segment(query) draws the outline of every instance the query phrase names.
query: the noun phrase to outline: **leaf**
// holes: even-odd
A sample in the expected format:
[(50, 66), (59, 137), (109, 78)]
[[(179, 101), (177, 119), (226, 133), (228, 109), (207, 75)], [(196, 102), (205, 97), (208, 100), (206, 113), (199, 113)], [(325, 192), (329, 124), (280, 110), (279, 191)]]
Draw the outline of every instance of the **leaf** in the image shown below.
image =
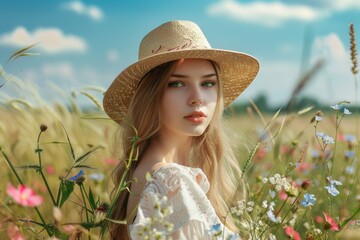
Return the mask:
[(53, 235), (57, 238), (60, 239), (69, 239), (69, 236), (65, 233), (59, 230), (56, 226), (52, 225), (47, 225), (47, 230)]
[(126, 224), (126, 220), (117, 220), (108, 218), (104, 218), (107, 220), (114, 223), (121, 224)]
[(97, 227), (101, 226), (101, 222), (97, 223), (81, 223), (80, 225), (86, 229), (96, 228)]
[(63, 124), (60, 122), (60, 123), (62, 126), (65, 132), (70, 149), (71, 153), (71, 154), (73, 158), (74, 161), (76, 157), (75, 156), (74, 150), (71, 143), (70, 139), (66, 130)]
[(89, 203), (92, 209), (92, 210), (96, 209), (97, 206), (95, 201), (94, 198), (93, 194), (90, 187), (89, 188), (89, 196), (88, 200), (89, 198)]
[(34, 43), (36, 44), (32, 44), (24, 48), (17, 50), (14, 54), (13, 53), (10, 57), (7, 62), (9, 62), (11, 60), (15, 60), (20, 57), (24, 56), (39, 55), (35, 53), (31, 53), (27, 52), (28, 50), (32, 48), (39, 43)]
[(25, 169), (33, 169), (40, 170), (41, 169), (39, 165), (26, 165), (22, 166), (19, 166), (14, 168)]
[(77, 165), (73, 167), (76, 168), (81, 168), (94, 169), (92, 170), (96, 169), (96, 168), (86, 165)]
[(256, 144), (248, 157), (248, 158), (242, 170), (242, 176), (244, 176), (244, 175), (250, 164), (250, 163), (255, 155), (255, 154), (257, 151), (260, 144), (260, 142), (256, 142), (258, 143)]
[(310, 111), (314, 108), (314, 106), (310, 106), (306, 108), (299, 111), (298, 110), (298, 115), (301, 115), (306, 113)]
[(77, 166), (83, 162), (93, 153), (98, 149), (103, 147), (100, 146), (96, 146), (98, 147), (91, 148), (76, 159), (75, 162), (76, 163), (75, 166)]
[(72, 181), (65, 179), (63, 179), (60, 184), (61, 198), (59, 205), (59, 208), (63, 207), (62, 206), (69, 197), (71, 194), (73, 192), (75, 183)]

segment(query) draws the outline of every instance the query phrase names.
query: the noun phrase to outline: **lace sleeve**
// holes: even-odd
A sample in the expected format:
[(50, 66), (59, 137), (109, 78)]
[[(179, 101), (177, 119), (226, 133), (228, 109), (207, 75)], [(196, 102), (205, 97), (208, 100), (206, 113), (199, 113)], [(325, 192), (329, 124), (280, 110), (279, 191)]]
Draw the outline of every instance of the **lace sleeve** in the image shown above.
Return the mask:
[(211, 229), (215, 225), (220, 223), (215, 211), (206, 195), (209, 188), (209, 184), (207, 179), (203, 172), (199, 169), (189, 168), (179, 165), (172, 164), (161, 168), (153, 174), (153, 179), (146, 184), (144, 190), (140, 199), (136, 217), (133, 223), (129, 228), (131, 239), (145, 239), (146, 236), (162, 236), (166, 238), (179, 239), (214, 239), (214, 234)]

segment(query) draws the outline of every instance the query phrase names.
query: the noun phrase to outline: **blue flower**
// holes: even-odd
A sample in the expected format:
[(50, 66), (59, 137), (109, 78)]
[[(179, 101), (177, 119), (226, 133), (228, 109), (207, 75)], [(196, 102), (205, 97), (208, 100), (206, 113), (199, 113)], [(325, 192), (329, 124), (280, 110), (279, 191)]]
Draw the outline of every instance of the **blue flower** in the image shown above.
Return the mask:
[(72, 177), (69, 178), (69, 180), (74, 181), (74, 182), (84, 175), (85, 174), (84, 170), (81, 169), (77, 174)]
[(212, 236), (218, 236), (222, 234), (222, 228), (221, 230), (222, 225), (219, 223), (212, 225), (211, 230), (210, 229)]
[(322, 140), (325, 145), (332, 144), (334, 143), (334, 139), (326, 134), (321, 132), (316, 132), (316, 136), (322, 139)]
[(331, 177), (327, 177), (327, 179), (330, 183), (330, 185), (342, 185), (342, 183), (340, 181), (336, 180), (332, 180), (332, 178)]
[(100, 182), (105, 178), (105, 175), (101, 173), (93, 173), (89, 175), (89, 178), (95, 181)]
[(279, 219), (277, 219), (274, 213), (270, 209), (267, 211), (267, 215), (270, 220), (275, 223), (278, 223), (279, 221)]
[(345, 152), (345, 157), (350, 158), (354, 157), (355, 156), (355, 152), (350, 150), (346, 151)]
[(343, 111), (344, 115), (349, 115), (352, 113), (346, 108), (345, 107)]
[(332, 108), (337, 111), (341, 109), (343, 107), (341, 105), (337, 104), (330, 106)]
[(355, 173), (355, 170), (353, 166), (347, 166), (345, 172), (346, 170), (346, 173), (351, 175)]
[(313, 152), (311, 154), (313, 158), (318, 158), (320, 155), (319, 151), (315, 149), (311, 151)]
[(356, 136), (350, 134), (346, 134), (345, 136), (345, 140), (349, 142), (355, 142), (356, 140)]
[(328, 191), (329, 194), (333, 196), (335, 196), (339, 195), (339, 192), (334, 185), (331, 184), (331, 185), (325, 187)]
[(304, 206), (305, 207), (314, 206), (316, 201), (315, 195), (306, 193), (305, 195), (304, 193), (304, 198), (301, 203), (303, 207)]

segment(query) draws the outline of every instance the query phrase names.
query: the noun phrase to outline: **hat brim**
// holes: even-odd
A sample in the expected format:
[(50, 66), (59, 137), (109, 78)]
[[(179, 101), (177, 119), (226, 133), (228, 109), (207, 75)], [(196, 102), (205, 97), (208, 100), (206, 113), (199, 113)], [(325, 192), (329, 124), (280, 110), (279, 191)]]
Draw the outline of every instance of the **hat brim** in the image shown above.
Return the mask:
[(130, 102), (134, 94), (140, 80), (152, 69), (162, 64), (167, 62), (184, 58), (196, 58), (212, 60), (220, 66), (220, 72), (225, 108), (229, 105), (249, 86), (256, 76), (259, 70), (259, 62), (253, 57), (244, 53), (226, 50), (216, 49), (187, 49), (157, 54), (140, 60), (124, 69), (116, 78), (104, 94), (103, 104), (105, 112), (114, 120), (118, 123), (121, 119), (120, 115), (126, 114)]

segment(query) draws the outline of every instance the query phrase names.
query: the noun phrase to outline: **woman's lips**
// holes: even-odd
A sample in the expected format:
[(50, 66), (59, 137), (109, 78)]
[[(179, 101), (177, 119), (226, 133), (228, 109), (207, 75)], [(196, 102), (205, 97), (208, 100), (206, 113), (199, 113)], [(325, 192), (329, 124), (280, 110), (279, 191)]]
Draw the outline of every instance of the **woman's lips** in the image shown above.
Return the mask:
[(200, 111), (196, 111), (184, 117), (184, 119), (193, 123), (200, 124), (205, 120), (207, 116), (202, 112)]

